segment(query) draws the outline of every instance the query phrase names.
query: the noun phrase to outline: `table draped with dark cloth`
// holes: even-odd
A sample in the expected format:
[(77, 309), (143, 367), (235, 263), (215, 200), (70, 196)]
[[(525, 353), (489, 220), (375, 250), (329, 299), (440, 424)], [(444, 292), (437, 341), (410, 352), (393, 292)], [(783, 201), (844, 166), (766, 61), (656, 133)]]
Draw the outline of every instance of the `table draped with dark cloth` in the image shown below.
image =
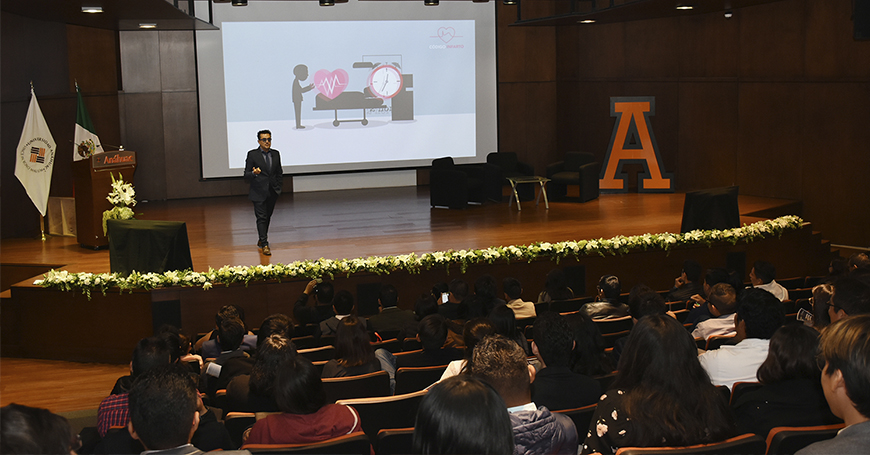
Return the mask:
[(151, 272), (161, 273), (167, 271), (193, 269), (186, 226), (185, 222), (171, 221), (122, 220), (107, 220), (107, 227), (109, 242), (111, 272), (127, 275), (134, 271), (142, 273)]

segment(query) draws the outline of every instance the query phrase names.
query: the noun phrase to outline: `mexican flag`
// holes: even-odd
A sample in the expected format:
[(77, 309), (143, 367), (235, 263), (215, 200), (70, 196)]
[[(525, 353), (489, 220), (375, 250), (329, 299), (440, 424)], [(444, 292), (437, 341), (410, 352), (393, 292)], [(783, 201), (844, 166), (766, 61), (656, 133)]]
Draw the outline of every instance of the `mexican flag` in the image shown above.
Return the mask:
[(83, 101), (78, 85), (76, 82), (77, 102), (77, 107), (76, 124), (74, 138), (74, 153), (73, 160), (77, 161), (88, 158), (93, 154), (103, 152), (102, 146), (93, 126), (92, 122)]

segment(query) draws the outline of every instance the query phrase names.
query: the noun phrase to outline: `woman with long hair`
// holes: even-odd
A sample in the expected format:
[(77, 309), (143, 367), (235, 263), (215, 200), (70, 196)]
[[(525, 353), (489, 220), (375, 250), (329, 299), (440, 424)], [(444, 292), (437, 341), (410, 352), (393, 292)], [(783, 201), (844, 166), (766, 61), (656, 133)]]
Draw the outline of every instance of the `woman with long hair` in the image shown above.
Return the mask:
[(722, 441), (737, 434), (726, 402), (698, 361), (696, 348), (693, 339), (678, 321), (668, 315), (651, 315), (642, 318), (632, 330), (619, 363), (618, 372), (611, 390), (602, 395), (582, 448), (582, 454), (599, 453), (614, 453), (619, 447), (675, 447)]
[(501, 305), (494, 308), (491, 312), (488, 317), (496, 327), (496, 333), (514, 341), (526, 352), (527, 356), (531, 356), (532, 354), (530, 346), (525, 336), (518, 328), (514, 312), (510, 308), (505, 305)]
[(495, 390), (484, 382), (469, 375), (460, 375), (445, 380), (432, 387), (420, 404), (417, 414), (413, 437), (414, 453), (425, 454), (497, 454), (506, 455), (514, 453), (514, 439), (510, 420), (505, 403)]
[(340, 321), (336, 335), (335, 344), (335, 358), (327, 362), (324, 366), (322, 377), (327, 378), (353, 376), (375, 372), (381, 369), (380, 364), (376, 357), (368, 334), (357, 317), (352, 315), (344, 318)]
[(249, 375), (239, 375), (230, 380), (226, 390), (227, 412), (233, 411), (244, 412), (274, 412), (279, 410), (274, 395), (274, 383), (280, 366), (293, 358), (296, 354), (295, 346), (290, 340), (280, 334), (273, 334), (263, 340), (258, 347), (257, 353)]
[(559, 268), (553, 269), (547, 274), (544, 290), (539, 294), (537, 302), (539, 303), (562, 300), (566, 300), (574, 298), (574, 291), (568, 286), (566, 274)]
[(819, 378), (821, 374), (815, 361), (819, 348), (819, 332), (802, 324), (788, 324), (778, 329), (771, 338), (767, 358), (758, 369), (757, 378), (763, 386), (759, 389), (748, 392), (739, 397), (732, 405), (738, 426), (742, 432), (753, 432), (765, 438), (772, 428), (780, 426), (806, 426), (825, 425), (840, 422), (832, 413), (824, 395)]
[(464, 358), (460, 360), (451, 361), (442, 375), (440, 381), (467, 371), (471, 361), (474, 347), (485, 337), (496, 333), (496, 328), (492, 322), (486, 318), (476, 318), (467, 322), (463, 330), (464, 352)]

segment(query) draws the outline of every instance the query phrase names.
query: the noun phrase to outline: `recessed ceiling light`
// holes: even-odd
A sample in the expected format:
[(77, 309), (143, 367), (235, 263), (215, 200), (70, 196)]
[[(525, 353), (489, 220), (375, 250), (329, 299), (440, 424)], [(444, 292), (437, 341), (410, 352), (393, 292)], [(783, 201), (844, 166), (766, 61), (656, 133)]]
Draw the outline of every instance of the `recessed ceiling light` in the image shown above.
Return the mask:
[(694, 6), (690, 5), (680, 5), (675, 8), (678, 10), (692, 10)]
[(82, 6), (80, 10), (84, 13), (89, 13), (94, 14), (103, 12), (103, 10), (101, 6)]
[(582, 20), (577, 23), (584, 24), (591, 24), (596, 22), (595, 20), (589, 19), (585, 19), (587, 20)]
[(140, 23), (139, 26), (139, 28), (144, 29), (153, 29), (157, 27), (157, 24), (155, 23)]

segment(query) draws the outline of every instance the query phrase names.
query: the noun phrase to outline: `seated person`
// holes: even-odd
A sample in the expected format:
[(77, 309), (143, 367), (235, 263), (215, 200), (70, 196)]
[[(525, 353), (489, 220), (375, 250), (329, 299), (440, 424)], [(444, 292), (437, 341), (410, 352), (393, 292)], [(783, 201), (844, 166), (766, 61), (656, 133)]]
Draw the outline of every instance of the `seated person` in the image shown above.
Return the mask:
[(442, 381), (447, 378), (466, 372), (469, 368), (472, 361), (473, 352), (476, 345), (485, 337), (496, 333), (496, 327), (488, 318), (477, 318), (469, 321), (465, 324), (463, 332), (464, 351), (463, 352), (463, 359), (451, 361), (439, 380)]
[(495, 278), (488, 274), (484, 274), (474, 282), (474, 293), (471, 297), (467, 299), (468, 305), (468, 318), (486, 317), (495, 307), (507, 303), (502, 299), (497, 297), (497, 282)]
[(423, 398), (418, 409), (413, 437), (413, 453), (437, 455), (444, 454), (470, 454), (503, 455), (514, 453), (514, 440), (509, 415), (506, 410), (506, 405), (492, 387), (479, 379), (465, 375), (450, 378), (433, 386)]
[(422, 352), (410, 353), (395, 357), (396, 361), (396, 368), (407, 367), (417, 367), (447, 365), (452, 361), (461, 359), (463, 355), (461, 350), (451, 347), (444, 347), (448, 333), (447, 321), (442, 316), (435, 314), (426, 317), (420, 322), (417, 337), (423, 346)]
[(851, 275), (840, 278), (834, 283), (833, 293), (831, 297), (831, 305), (828, 306), (828, 314), (832, 323), (851, 316), (866, 314), (870, 314), (870, 283), (869, 283)]
[(576, 373), (592, 376), (608, 375), (614, 372), (615, 367), (612, 361), (605, 351), (605, 343), (596, 322), (581, 312), (575, 312), (564, 316), (573, 332), (575, 343), (571, 369)]
[(756, 261), (753, 266), (750, 272), (750, 281), (753, 287), (763, 289), (769, 292), (781, 301), (788, 300), (788, 291), (782, 286), (775, 282), (775, 268), (771, 263), (764, 261)]
[(736, 291), (730, 284), (724, 283), (714, 285), (708, 297), (709, 313), (714, 317), (698, 323), (692, 333), (692, 337), (706, 340), (712, 336), (730, 336), (736, 334), (736, 328), (734, 324), (734, 314), (737, 309)]
[(795, 454), (804, 455), (858, 453), (870, 453), (870, 366), (870, 315), (858, 315), (833, 323), (822, 333), (821, 340), (820, 359), (825, 362), (820, 381), (825, 397), (833, 414), (844, 420), (846, 426), (832, 439), (811, 444)]
[(693, 295), (700, 294), (703, 290), (701, 278), (702, 267), (698, 262), (690, 260), (686, 260), (683, 264), (681, 275), (675, 279), (674, 287), (670, 291), (668, 295), (668, 301), (673, 302), (690, 300)]
[[(633, 325), (637, 325), (638, 320), (647, 315), (654, 314), (667, 314), (674, 315), (667, 311), (667, 306), (664, 300), (659, 294), (643, 284), (637, 284), (630, 292), (628, 305)], [(616, 340), (611, 354), (615, 362), (619, 362), (618, 361), (630, 335), (630, 334)]]
[(361, 431), (360, 417), (352, 407), (335, 404), (327, 404), (322, 382), (316, 367), (307, 359), (302, 356), (296, 356), (280, 367), (275, 384), (275, 397), (278, 407), (283, 413), (270, 415), (256, 422), (244, 444), (297, 444), (312, 443)]
[(80, 446), (80, 442), (72, 431), (67, 419), (44, 409), (26, 406), (14, 403), (0, 408), (0, 453), (7, 454), (75, 454)]
[(582, 446), (581, 454), (614, 453), (621, 447), (677, 447), (718, 442), (737, 435), (727, 404), (720, 391), (713, 386), (698, 360), (695, 344), (682, 325), (674, 318), (662, 314), (644, 316), (633, 329), (620, 361), (618, 372), (612, 387), (601, 397)]
[[(196, 342), (196, 349), (204, 359), (212, 359), (218, 357), (221, 351), (221, 347), (216, 340), (219, 329), (223, 320), (233, 318), (240, 320), (244, 328), (245, 313), (243, 309), (237, 305), (224, 305), (215, 316), (215, 329), (210, 332)], [(243, 350), (248, 351), (252, 351), (256, 350), (256, 336), (246, 330), (241, 345)]]
[[(130, 365), (131, 373), (130, 388), (137, 377), (156, 367), (171, 363), (170, 347), (165, 340), (157, 337), (148, 337), (139, 341), (134, 349)], [(97, 428), (100, 436), (104, 437), (111, 427), (126, 426), (129, 419), (128, 398), (128, 390), (106, 397), (99, 405), (97, 415)]]
[(539, 295), (537, 301), (539, 303), (554, 301), (573, 299), (575, 297), (572, 289), (568, 287), (566, 274), (560, 269), (556, 268), (551, 270), (547, 275), (544, 289)]
[(506, 305), (496, 306), (487, 318), (496, 326), (496, 333), (500, 334), (514, 341), (526, 352), (527, 356), (532, 356), (531, 347), (527, 339), (518, 326), (514, 311)]
[(716, 350), (707, 351), (699, 356), (700, 363), (707, 372), (714, 385), (725, 385), (730, 389), (734, 382), (754, 382), (758, 368), (767, 359), (770, 338), (784, 322), (784, 310), (780, 301), (768, 291), (756, 288), (749, 288), (740, 293), (735, 318), (736, 331), (735, 340), (738, 344), (723, 346)]
[(689, 312), (683, 323), (695, 325), (700, 322), (712, 317), (709, 311), (709, 306), (707, 303), (707, 296), (711, 293), (712, 287), (719, 283), (727, 283), (732, 285), (738, 294), (744, 287), (742, 281), (739, 277), (736, 272), (730, 272), (723, 268), (713, 268), (707, 270), (704, 276), (703, 283), (703, 293), (692, 295), (690, 301), (687, 301), (687, 308)]
[(521, 299), (523, 289), (520, 282), (514, 278), (508, 277), (503, 279), (503, 287), (505, 298), (507, 302), (507, 307), (513, 311), (516, 319), (522, 319), (536, 317), (536, 312), (535, 307), (533, 302), (526, 302)]
[[(347, 291), (343, 290), (337, 292), (333, 300), (333, 308), (335, 315), (321, 322), (319, 328), (319, 336), (336, 336), (341, 320), (351, 315), (355, 307), (353, 295)], [(359, 317), (358, 321), (364, 331), (367, 331), (367, 322), (365, 318)]]
[[(202, 454), (206, 451), (217, 449), (229, 449), (232, 443), (226, 430), (211, 412), (207, 412), (198, 394), (193, 381), (183, 367), (176, 364), (171, 364), (152, 369), (142, 375), (135, 383), (129, 394), (129, 404), (130, 420), (127, 426), (130, 436), (142, 443), (147, 453), (152, 454), (166, 453), (192, 455)], [(225, 450), (222, 454), (237, 454), (250, 452)]]
[(483, 339), (474, 350), (471, 374), (489, 384), (496, 390), (506, 404), (514, 434), (515, 454), (576, 454), (578, 449), (578, 433), (572, 420), (567, 416), (551, 412), (545, 407), (536, 405), (531, 399), (531, 385), (535, 377), (534, 367), (528, 365), (525, 354), (516, 343), (500, 335), (493, 335)]
[(532, 350), (542, 367), (537, 371), (532, 387), (531, 400), (536, 404), (551, 410), (571, 409), (596, 403), (601, 395), (601, 387), (599, 382), (587, 376), (572, 372), (570, 368), (574, 345), (573, 332), (564, 317), (557, 313), (547, 311), (538, 315), (533, 328)]
[(349, 315), (340, 321), (335, 342), (335, 359), (329, 360), (324, 366), (322, 374), (323, 378), (354, 376), (380, 371), (382, 366), (376, 357), (368, 335), (359, 319), (355, 316)]
[(279, 334), (273, 334), (262, 342), (259, 347), (250, 374), (236, 375), (229, 383), (226, 389), (227, 412), (275, 412), (279, 410), (275, 401), (273, 387), (279, 366), (293, 358), (296, 354), (295, 347), (290, 340)]
[(802, 324), (791, 323), (784, 326), (775, 332), (771, 339), (767, 358), (758, 369), (757, 378), (763, 386), (759, 389), (742, 394), (731, 404), (738, 426), (742, 433), (752, 432), (766, 438), (772, 428), (782, 426), (806, 426), (827, 425), (842, 422), (833, 415), (827, 403), (819, 381), (819, 371), (816, 360), (819, 344), (819, 335), (817, 331)]
[(222, 377), (222, 368), (230, 359), (242, 357), (245, 358), (250, 356), (242, 349), (241, 345), (244, 334), (244, 327), (241, 321), (236, 318), (227, 318), (222, 321), (217, 336), (217, 341), (220, 345), (221, 353), (213, 362), (208, 362), (204, 367), (201, 379), (204, 388), (209, 397), (214, 397), (217, 390), (225, 388), (231, 378), (225, 372)]
[[(453, 321), (465, 321), (468, 317), (468, 306), (466, 300), (468, 296), (469, 292), (468, 284), (464, 280), (454, 279), (449, 283), (445, 302), (445, 295), (443, 292), (438, 298), (438, 313), (447, 319)], [(437, 290), (433, 287), (433, 292)]]
[(401, 309), (397, 307), (398, 301), (398, 292), (394, 286), (388, 284), (383, 286), (380, 291), (378, 300), (379, 306), (379, 313), (368, 318), (368, 323), (369, 329), (375, 332), (390, 332), (397, 333), (408, 326), (417, 324), (413, 311)]
[(621, 290), (621, 285), (619, 279), (613, 275), (605, 275), (600, 278), (597, 288), (597, 301), (585, 304), (580, 310), (584, 315), (593, 319), (607, 319), (623, 317), (629, 315), (628, 306), (619, 302)]
[[(332, 283), (326, 282), (319, 282), (315, 279), (310, 281), (294, 305), (294, 317), (298, 324), (303, 326), (307, 324), (318, 324), (334, 315), (332, 307), (333, 306), (334, 288)], [(310, 295), (313, 295), (314, 307), (308, 306), (308, 299)]]

